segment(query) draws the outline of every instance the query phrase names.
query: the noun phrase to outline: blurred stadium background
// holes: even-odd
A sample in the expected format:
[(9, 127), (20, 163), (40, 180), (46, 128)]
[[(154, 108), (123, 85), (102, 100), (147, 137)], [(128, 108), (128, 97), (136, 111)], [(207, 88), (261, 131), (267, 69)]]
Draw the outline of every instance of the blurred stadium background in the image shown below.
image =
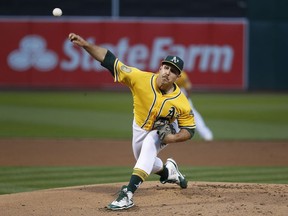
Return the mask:
[[(260, 2), (256, 0), (186, 0), (179, 2), (175, 0), (151, 0), (145, 1), (121, 0), (65, 0), (61, 1), (55, 0), (44, 0), (40, 3), (35, 0), (1, 0), (0, 5), (0, 17), (1, 29), (6, 33), (1, 35), (1, 39), (9, 39), (9, 43), (3, 44), (1, 55), (1, 78), (0, 88), (8, 88), (12, 86), (21, 87), (40, 87), (44, 85), (50, 89), (48, 84), (41, 79), (46, 79), (39, 71), (57, 74), (60, 65), (52, 65), (53, 56), (49, 60), (51, 64), (49, 69), (44, 67), (48, 60), (40, 62), (38, 73), (28, 68), (22, 69), (12, 65), (7, 66), (8, 74), (4, 65), (13, 57), (11, 53), (20, 46), (26, 36), (38, 36), (34, 41), (46, 43), (46, 48), (55, 52), (59, 56), (67, 59), (61, 48), (65, 46), (64, 40), (67, 36), (67, 32), (76, 31), (88, 37), (96, 36), (94, 39), (102, 43), (116, 43), (120, 39), (126, 36), (131, 46), (136, 43), (143, 44), (151, 48), (153, 39), (163, 36), (171, 38), (175, 44), (199, 46), (205, 44), (213, 48), (223, 45), (230, 45), (234, 51), (234, 60), (232, 64), (232, 72), (237, 76), (238, 82), (245, 82), (239, 89), (253, 91), (257, 90), (287, 91), (288, 73), (287, 75), (288, 64), (287, 60), (288, 54), (288, 30), (287, 26), (288, 18), (287, 10), (288, 2), (284, 0), (264, 0)], [(209, 89), (209, 85), (202, 80), (208, 79), (211, 83), (215, 79), (232, 79), (221, 76), (221, 70), (215, 76), (211, 75), (213, 71), (206, 71), (205, 77), (195, 68), (190, 67), (188, 72), (193, 73), (193, 80), (196, 89), (202, 90)], [(162, 30), (163, 34), (158, 33), (152, 34), (159, 26), (149, 28), (145, 23), (149, 20), (156, 23), (161, 18), (169, 22)], [(59, 6), (63, 11), (63, 15), (60, 20), (52, 16), (52, 9)], [(113, 23), (118, 25), (114, 30), (118, 34), (117, 38), (111, 36), (111, 32), (105, 32), (98, 30), (104, 26), (111, 31), (115, 27)], [(124, 19), (135, 24), (128, 27), (118, 22)], [(189, 21), (193, 21), (191, 28), (182, 25)], [(232, 26), (225, 27), (218, 22), (232, 23)], [(241, 41), (235, 44), (231, 43), (231, 37)], [(32, 78), (25, 83), (22, 79), (28, 79), (27, 76), (33, 76), (34, 82)], [(224, 88), (226, 84), (219, 82), (218, 88)], [(243, 24), (242, 29), (236, 29), (239, 22)], [(55, 75), (48, 80), (55, 84)], [(75, 69), (69, 68), (65, 70), (75, 73)], [(135, 25), (140, 29), (135, 34)], [(172, 29), (184, 30), (176, 33)], [(201, 29), (194, 26), (200, 23)], [(76, 78), (67, 77), (74, 82)], [(81, 70), (90, 72), (88, 68)], [(86, 26), (87, 22), (94, 24)], [(127, 64), (133, 60), (129, 58)], [(3, 78), (3, 71), (7, 73)], [(97, 88), (98, 83), (92, 87)], [(65, 72), (58, 75), (64, 76)], [(146, 40), (143, 35), (148, 36)], [(202, 40), (197, 39), (202, 36)], [(47, 29), (46, 33), (43, 28)]]

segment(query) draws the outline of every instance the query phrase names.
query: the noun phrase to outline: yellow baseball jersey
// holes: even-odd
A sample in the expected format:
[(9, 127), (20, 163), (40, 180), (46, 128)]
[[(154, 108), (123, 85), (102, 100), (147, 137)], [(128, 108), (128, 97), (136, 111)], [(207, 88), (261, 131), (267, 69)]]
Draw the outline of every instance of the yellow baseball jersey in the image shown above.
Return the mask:
[(171, 93), (163, 95), (156, 85), (156, 79), (158, 74), (153, 73), (149, 72), (145, 72), (133, 67), (125, 66), (118, 58), (114, 63), (114, 81), (119, 82), (128, 86), (132, 92), (134, 104), (133, 103), (134, 109), (134, 117), (137, 125), (146, 130), (152, 130), (155, 122), (159, 118), (168, 118), (171, 124), (176, 118), (178, 120), (178, 124), (180, 128), (188, 128), (192, 129), (196, 127), (193, 113), (191, 109), (188, 101), (185, 95), (181, 91), (179, 87), (175, 83), (176, 89)]

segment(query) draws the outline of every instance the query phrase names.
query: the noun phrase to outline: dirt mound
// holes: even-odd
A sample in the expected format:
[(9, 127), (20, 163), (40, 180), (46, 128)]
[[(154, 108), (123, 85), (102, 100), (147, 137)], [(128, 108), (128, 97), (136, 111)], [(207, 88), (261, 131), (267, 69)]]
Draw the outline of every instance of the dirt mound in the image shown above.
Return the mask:
[(108, 210), (105, 206), (115, 198), (115, 194), (122, 185), (121, 183), (113, 184), (91, 185), (87, 186), (63, 188), (38, 191), (27, 193), (20, 193), (0, 196), (0, 211), (2, 216), (34, 216), (59, 215), (63, 216), (110, 215), (161, 215), (165, 216), (170, 215), (187, 215), (192, 216), (211, 215), (232, 216), (242, 215), (251, 216), (264, 215), (283, 216), (288, 214), (288, 185), (262, 184), (245, 184), (194, 182), (191, 181), (187, 189), (181, 189), (176, 185), (167, 184), (163, 185), (157, 182), (145, 182), (137, 192), (134, 197), (135, 206), (128, 210), (113, 212)]
[[(136, 192), (134, 198), (135, 206), (131, 209), (119, 212), (111, 212), (104, 207), (116, 198), (115, 194), (124, 183), (63, 188), (4, 195), (0, 195), (0, 216), (54, 216), (129, 215), (158, 215), (168, 216), (173, 215), (210, 216), (244, 216), (288, 216), (288, 185), (260, 184), (189, 182), (188, 189), (182, 190), (175, 185), (167, 184), (163, 185), (156, 182), (145, 182)], [(0, 165), (5, 166), (81, 166), (98, 166), (107, 165), (116, 166), (131, 165), (131, 170), (135, 162), (132, 153), (130, 141), (88, 140), (56, 140), (34, 139), (1, 139), (0, 144)], [(186, 165), (199, 166), (288, 166), (288, 160), (287, 154), (288, 148), (288, 142), (259, 142), (248, 141), (244, 142), (232, 141), (192, 142), (168, 146), (164, 151), (160, 153), (160, 157), (165, 161), (167, 157), (174, 157), (180, 166)]]

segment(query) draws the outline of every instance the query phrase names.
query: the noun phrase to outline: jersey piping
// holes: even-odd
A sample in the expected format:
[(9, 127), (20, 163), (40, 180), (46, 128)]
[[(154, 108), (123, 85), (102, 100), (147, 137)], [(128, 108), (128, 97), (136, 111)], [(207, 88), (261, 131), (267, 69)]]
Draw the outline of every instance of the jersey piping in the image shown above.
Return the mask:
[(148, 120), (149, 120), (152, 110), (156, 102), (157, 96), (156, 91), (153, 85), (153, 81), (155, 76), (154, 74), (151, 78), (150, 83), (152, 90), (153, 90), (154, 98), (153, 102), (149, 110), (148, 115), (144, 123), (141, 127), (142, 128), (146, 125)]
[(114, 66), (114, 71), (116, 71), (116, 73), (114, 73), (114, 80), (117, 82), (119, 82), (119, 77), (118, 79), (119, 74), (117, 68), (118, 63), (119, 59), (117, 58), (115, 63)]

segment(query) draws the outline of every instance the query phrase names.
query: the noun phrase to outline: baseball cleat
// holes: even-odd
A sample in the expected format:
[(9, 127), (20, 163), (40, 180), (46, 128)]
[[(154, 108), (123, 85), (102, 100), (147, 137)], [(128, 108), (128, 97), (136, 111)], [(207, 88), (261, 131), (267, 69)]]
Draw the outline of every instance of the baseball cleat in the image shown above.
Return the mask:
[(181, 187), (182, 189), (187, 188), (187, 180), (186, 180), (184, 175), (182, 175), (178, 168), (177, 164), (172, 158), (168, 158), (166, 163), (165, 166), (168, 170), (168, 178), (164, 180), (160, 178), (160, 182), (163, 184), (168, 183), (175, 183)]
[(125, 186), (122, 186), (121, 190), (117, 198), (111, 203), (107, 206), (108, 209), (113, 210), (121, 210), (130, 208), (134, 206), (133, 199), (132, 201), (133, 194), (130, 190), (129, 192), (127, 186), (123, 185)]

